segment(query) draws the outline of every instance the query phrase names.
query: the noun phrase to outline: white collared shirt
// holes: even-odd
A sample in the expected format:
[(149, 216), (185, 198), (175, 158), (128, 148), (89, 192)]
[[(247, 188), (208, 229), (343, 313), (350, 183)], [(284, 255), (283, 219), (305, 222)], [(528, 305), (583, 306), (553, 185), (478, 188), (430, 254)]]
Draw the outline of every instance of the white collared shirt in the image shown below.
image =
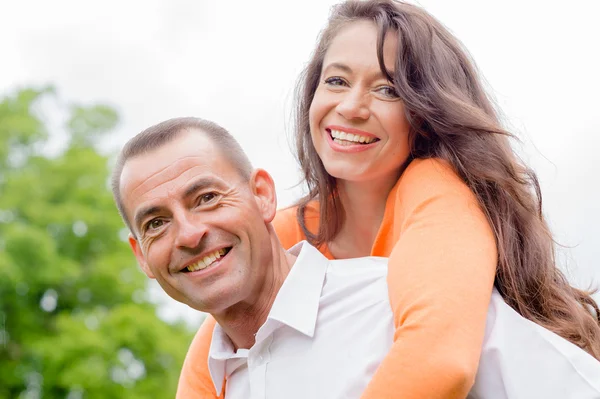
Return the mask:
[[(308, 243), (302, 242), (289, 250), (299, 256), (277, 295), (267, 320), (256, 334), (256, 343), (250, 350), (242, 349), (235, 352), (230, 340), (219, 326), (215, 327), (209, 357), (209, 368), (216, 391), (221, 392), (223, 379), (227, 380), (226, 399), (250, 398), (255, 399), (271, 398), (300, 399), (311, 398), (344, 399), (359, 398), (393, 343), (393, 316), (389, 303), (387, 285), (387, 258), (372, 257), (330, 261)], [(484, 342), (475, 384), (469, 395), (469, 399), (600, 399), (600, 362), (571, 343), (521, 316), (506, 304), (498, 292), (494, 290), (488, 312)]]
[(600, 362), (577, 346), (556, 334), (525, 318), (509, 307), (495, 288), (487, 314), (485, 335), (479, 367), (474, 385), (467, 399), (600, 399)]
[(217, 392), (221, 392), (223, 378), (227, 378), (226, 399), (271, 398), (291, 399), (324, 398), (358, 398), (364, 390), (382, 359), (388, 353), (393, 337), (393, 318), (388, 297), (387, 280), (387, 259), (374, 257), (330, 261), (308, 243), (300, 243), (289, 250), (298, 256), (274, 301), (266, 321), (256, 334), (256, 342), (250, 350), (240, 349), (235, 353), (230, 340), (219, 326), (215, 326), (209, 359), (209, 369)]

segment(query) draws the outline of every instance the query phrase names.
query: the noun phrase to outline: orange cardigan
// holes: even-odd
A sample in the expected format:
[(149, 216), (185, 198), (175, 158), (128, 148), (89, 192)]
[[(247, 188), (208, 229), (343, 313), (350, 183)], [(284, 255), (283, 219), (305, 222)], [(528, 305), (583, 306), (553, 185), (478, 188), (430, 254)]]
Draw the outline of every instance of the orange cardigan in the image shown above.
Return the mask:
[[(363, 395), (362, 399), (405, 398), (465, 398), (473, 384), (483, 341), (487, 309), (491, 296), (497, 261), (497, 250), (493, 232), (474, 195), (449, 166), (438, 159), (414, 160), (408, 167), (387, 198), (384, 218), (372, 248), (371, 255), (389, 257), (388, 280), (390, 301), (394, 316), (395, 328), (394, 342), (390, 351), (379, 367)], [(209, 316), (199, 330), (191, 345), (183, 366), (176, 398), (217, 398), (207, 367), (208, 352), (215, 321)], [(305, 238), (296, 220), (294, 207), (279, 211), (273, 223), (283, 246), (288, 248)], [(307, 209), (307, 227), (313, 231), (318, 227), (318, 208)], [(319, 249), (327, 255), (326, 247)]]

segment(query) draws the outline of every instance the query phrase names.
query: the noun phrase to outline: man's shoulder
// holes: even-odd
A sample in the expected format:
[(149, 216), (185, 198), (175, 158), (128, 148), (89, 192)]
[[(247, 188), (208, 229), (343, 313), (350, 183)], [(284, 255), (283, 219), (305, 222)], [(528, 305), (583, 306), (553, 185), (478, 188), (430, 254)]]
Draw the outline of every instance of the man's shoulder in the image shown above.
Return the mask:
[(387, 280), (388, 262), (387, 258), (369, 256), (371, 257), (366, 257), (347, 259), (329, 261), (322, 293), (323, 298), (336, 297), (340, 302), (340, 306), (342, 302), (353, 303), (358, 300), (366, 304), (368, 303), (389, 302)]
[(342, 274), (367, 273), (375, 275), (382, 275), (385, 277), (387, 273), (388, 258), (375, 256), (363, 257), (331, 260), (327, 273), (338, 274)]
[(302, 241), (288, 251), (298, 257), (294, 269), (312, 270), (311, 275), (316, 270), (321, 270), (320, 273), (324, 273), (323, 285), (321, 297), (344, 293), (344, 297), (338, 298), (341, 302), (347, 299), (354, 300), (349, 297), (364, 296), (366, 300), (388, 300), (387, 289), (388, 258), (372, 256), (355, 258), (329, 260), (319, 250), (306, 241)]

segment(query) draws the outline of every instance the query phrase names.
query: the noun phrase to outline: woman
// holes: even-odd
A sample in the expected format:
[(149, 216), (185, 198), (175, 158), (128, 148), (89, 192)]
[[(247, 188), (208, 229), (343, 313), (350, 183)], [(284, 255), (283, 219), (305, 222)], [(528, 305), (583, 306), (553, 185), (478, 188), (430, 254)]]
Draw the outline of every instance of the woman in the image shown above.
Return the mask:
[[(553, 240), (542, 215), (540, 190), (535, 174), (522, 164), (509, 145), (510, 133), (504, 130), (466, 53), (454, 37), (436, 20), (416, 6), (390, 1), (346, 2), (335, 8), (299, 86), (296, 139), (298, 156), (310, 192), (296, 207), (281, 211), (274, 224), (283, 245), (288, 247), (306, 238), (330, 258), (345, 258), (371, 255), (389, 257), (388, 282), (396, 329), (394, 345), (365, 392), (363, 398), (410, 397), (465, 398), (474, 381), (484, 335), (486, 313), (494, 286), (517, 313), (561, 336), (600, 360), (600, 311), (588, 293), (571, 287), (555, 265)], [(204, 397), (215, 397), (205, 363), (186, 362), (184, 367), (179, 393), (181, 397), (192, 391)], [(190, 349), (198, 359), (206, 359), (214, 321), (210, 320), (203, 325)]]

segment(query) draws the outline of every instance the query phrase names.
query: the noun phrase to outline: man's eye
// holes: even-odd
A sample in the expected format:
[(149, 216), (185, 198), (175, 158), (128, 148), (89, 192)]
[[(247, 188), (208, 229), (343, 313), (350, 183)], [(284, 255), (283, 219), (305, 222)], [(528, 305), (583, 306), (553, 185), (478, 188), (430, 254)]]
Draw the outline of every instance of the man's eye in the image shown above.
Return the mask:
[(154, 219), (150, 221), (149, 221), (146, 226), (146, 230), (151, 230), (149, 231), (155, 230), (163, 226), (165, 222), (163, 219)]
[(198, 200), (199, 205), (204, 205), (213, 201), (217, 196), (217, 194), (212, 192), (203, 194), (199, 197), (199, 202)]

